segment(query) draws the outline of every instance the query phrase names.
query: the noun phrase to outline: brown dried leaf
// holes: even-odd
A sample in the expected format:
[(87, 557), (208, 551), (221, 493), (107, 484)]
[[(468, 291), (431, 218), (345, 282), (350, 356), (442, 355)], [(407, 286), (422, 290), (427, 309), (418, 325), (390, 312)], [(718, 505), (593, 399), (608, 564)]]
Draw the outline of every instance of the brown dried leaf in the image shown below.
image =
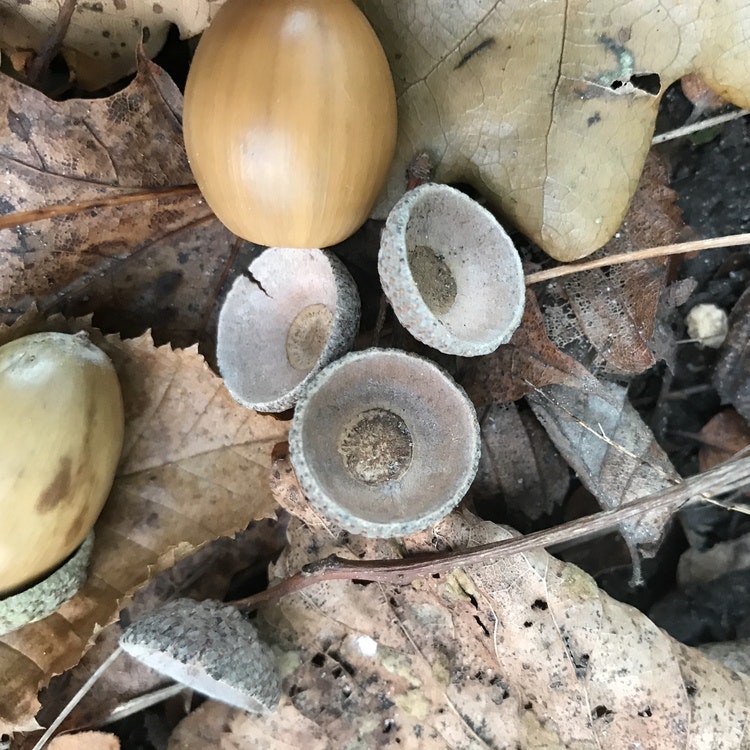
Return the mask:
[(729, 331), (722, 348), (720, 358), (714, 370), (713, 383), (723, 402), (731, 404), (745, 419), (750, 421), (750, 288), (742, 294), (729, 315)]
[(750, 445), (750, 428), (745, 420), (734, 409), (728, 408), (722, 410), (706, 423), (700, 432), (701, 442), (698, 459), (700, 472), (705, 471), (731, 458), (737, 453)]
[[(600, 382), (597, 388), (585, 392), (563, 385), (553, 385), (527, 396), (529, 403), (555, 445), (603, 509), (617, 508), (673, 484), (680, 479), (666, 454), (656, 441), (651, 431), (628, 401), (626, 388), (613, 383)], [(643, 513), (636, 521), (621, 524), (620, 529), (631, 551), (634, 581), (640, 581), (640, 556), (650, 557), (655, 554), (671, 515), (669, 511)]]
[[(79, 593), (47, 618), (0, 638), (0, 682), (5, 688), (0, 695), (0, 732), (37, 729), (34, 718), (39, 708), (37, 692), (54, 675), (74, 666), (91, 645), (96, 632), (112, 621), (127, 598), (154, 575), (218, 536), (234, 534), (251, 520), (271, 516), (276, 508), (267, 485), (267, 467), (272, 445), (286, 437), (287, 425), (238, 406), (194, 349), (178, 351), (153, 345), (149, 334), (133, 340), (96, 336), (92, 339), (113, 359), (122, 385), (126, 420), (125, 444), (113, 489), (95, 528), (96, 539), (88, 580)], [(53, 324), (44, 327), (75, 331), (81, 326)]]
[[(104, 319), (115, 318), (118, 332), (136, 336), (151, 326), (159, 340), (189, 346), (204, 332), (233, 250), (234, 237), (212, 216), (195, 188), (182, 142), (180, 92), (160, 68), (142, 60), (137, 78), (124, 90), (106, 99), (54, 102), (5, 76), (0, 76), (0, 168), (5, 176), (0, 191), (0, 214), (33, 210), (58, 204), (75, 206), (86, 201), (115, 201), (115, 205), (75, 211), (64, 216), (24, 224), (13, 230), (0, 232), (0, 298), (3, 302), (0, 320), (10, 322), (35, 301), (46, 314), (58, 310), (73, 316), (97, 310)], [(132, 194), (145, 194), (143, 199), (126, 205), (116, 202)], [(153, 191), (164, 191), (161, 195), (147, 197)]]
[[(465, 750), (482, 747), (621, 748), (637, 746), (679, 750), (713, 747), (740, 748), (750, 717), (750, 681), (671, 639), (637, 610), (608, 598), (587, 574), (540, 551), (473, 566), (399, 586), (331, 581), (289, 596), (260, 612), (257, 623), (277, 651), (282, 665), (284, 694), (278, 715), (264, 719), (213, 706), (184, 719), (171, 738), (170, 747), (285, 747), (310, 746)], [(394, 557), (448, 547), (459, 548), (509, 537), (508, 531), (464, 513), (447, 516), (431, 531), (405, 539), (403, 547), (391, 541), (367, 541), (357, 537), (344, 546), (292, 523), (289, 547), (273, 570), (276, 577), (286, 576), (314, 558), (334, 552), (350, 557)]]
[(527, 289), (525, 309), (521, 323), (508, 344), (501, 346), (493, 353), (472, 361), (463, 384), (474, 404), (480, 406), (496, 402), (514, 401), (537, 388), (553, 383), (565, 383), (572, 386), (595, 384), (595, 379), (584, 367), (558, 349), (552, 342), (545, 331), (544, 321), (534, 293)]
[(483, 517), (493, 520), (512, 524), (524, 533), (531, 530), (529, 522), (550, 516), (559, 508), (567, 493), (570, 481), (569, 467), (555, 448), (543, 428), (529, 410), (520, 411), (514, 403), (504, 404), (492, 404), (479, 411), (482, 447), (478, 471), (471, 489), (475, 502), (481, 503)]
[[(665, 258), (612, 266), (608, 268), (594, 269), (563, 278), (548, 286), (547, 292), (556, 302), (547, 309), (546, 323), (555, 344), (568, 353), (586, 351), (586, 360), (580, 360), (593, 371), (617, 376), (641, 373), (655, 363), (653, 337), (658, 306), (665, 285), (668, 263)], [(624, 221), (611, 241), (592, 257), (597, 258), (644, 248), (673, 243), (680, 239), (684, 227), (676, 200), (676, 193), (668, 186), (669, 178), (666, 163), (652, 153), (647, 160), (639, 185)]]
[(699, 72), (712, 88), (740, 106), (750, 105), (750, 47), (745, 42), (750, 6), (742, 0), (713, 4), (675, 0), (569, 3), (481, 2), (404, 4), (398, 0), (358, 0), (381, 38), (393, 71), (399, 103), (399, 134), (396, 155), (377, 216), (381, 218), (405, 190), (405, 168), (417, 152), (428, 151), (436, 163), (435, 180), (442, 182), (467, 182), (489, 198), (495, 207), (557, 260), (570, 260), (590, 254), (610, 239), (623, 220), (650, 147), (660, 97), (674, 81), (691, 72)]

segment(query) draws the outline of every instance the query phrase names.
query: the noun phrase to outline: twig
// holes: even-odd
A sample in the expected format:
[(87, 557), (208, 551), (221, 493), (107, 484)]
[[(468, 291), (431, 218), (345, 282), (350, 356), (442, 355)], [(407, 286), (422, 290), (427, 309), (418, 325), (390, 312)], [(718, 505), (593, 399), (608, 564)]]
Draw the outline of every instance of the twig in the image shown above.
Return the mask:
[(64, 0), (59, 7), (58, 17), (46, 36), (27, 70), (27, 77), (30, 84), (37, 85), (42, 76), (48, 69), (52, 61), (57, 54), (67, 33), (77, 0)]
[(750, 113), (750, 109), (742, 109), (705, 119), (699, 122), (683, 126), (654, 136), (651, 141), (652, 145), (657, 145), (665, 142), (692, 134), (736, 119), (740, 119)]
[(150, 189), (84, 201), (52, 205), (26, 211), (13, 212), (0, 216), (0, 230), (12, 228), (22, 225), (89, 210), (154, 200), (159, 198), (194, 194), (200, 195), (197, 185), (185, 185), (173, 187)]
[(750, 232), (721, 237), (697, 240), (654, 247), (623, 253), (615, 254), (578, 263), (562, 265), (541, 271), (530, 273), (525, 276), (525, 285), (529, 286), (544, 281), (596, 268), (642, 260), (669, 256), (700, 251), (706, 249), (746, 245), (750, 244)]
[(144, 694), (131, 699), (113, 709), (108, 716), (98, 723), (99, 728), (121, 720), (167, 700), (177, 695), (191, 689), (180, 683), (177, 683), (156, 689)]
[(334, 580), (359, 580), (395, 584), (407, 583), (420, 576), (447, 572), (459, 566), (494, 562), (503, 557), (553, 545), (612, 529), (647, 512), (667, 509), (673, 512), (695, 497), (731, 493), (750, 482), (750, 456), (727, 462), (651, 495), (615, 509), (604, 511), (542, 531), (469, 549), (443, 553), (418, 555), (405, 559), (381, 560), (353, 560), (332, 556), (306, 565), (299, 573), (260, 593), (231, 603), (238, 607), (251, 609), (322, 582)]

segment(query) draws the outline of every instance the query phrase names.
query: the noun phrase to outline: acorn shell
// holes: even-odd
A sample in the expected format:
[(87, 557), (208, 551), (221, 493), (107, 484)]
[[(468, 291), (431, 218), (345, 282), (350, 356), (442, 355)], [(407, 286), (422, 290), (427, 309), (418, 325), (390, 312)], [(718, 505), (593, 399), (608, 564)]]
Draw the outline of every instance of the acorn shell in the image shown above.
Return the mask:
[(19, 589), (55, 568), (78, 547), (93, 525), (109, 493), (122, 447), (124, 424), (122, 396), (114, 367), (105, 353), (91, 343), (87, 335), (47, 332), (26, 336), (0, 347), (0, 517), (2, 521), (0, 540), (0, 595)]
[(202, 36), (192, 63), (185, 90), (184, 131), (186, 149), (194, 176), (209, 206), (232, 232), (250, 241), (267, 246), (326, 247), (347, 238), (365, 221), (383, 184), (393, 155), (396, 137), (396, 96), (386, 56), (368, 20), (350, 0), (227, 0)]

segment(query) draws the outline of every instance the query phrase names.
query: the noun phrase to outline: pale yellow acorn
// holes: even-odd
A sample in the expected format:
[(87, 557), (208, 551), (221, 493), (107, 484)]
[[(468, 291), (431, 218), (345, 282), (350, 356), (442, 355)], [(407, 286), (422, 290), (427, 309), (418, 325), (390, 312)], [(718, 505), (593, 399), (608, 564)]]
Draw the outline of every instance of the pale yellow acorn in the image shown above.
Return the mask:
[(80, 545), (94, 524), (110, 491), (123, 444), (124, 421), (122, 396), (114, 366), (106, 354), (93, 344), (85, 333), (71, 334), (47, 332), (25, 336), (0, 347), (0, 550), (0, 596), (19, 590), (53, 571)]

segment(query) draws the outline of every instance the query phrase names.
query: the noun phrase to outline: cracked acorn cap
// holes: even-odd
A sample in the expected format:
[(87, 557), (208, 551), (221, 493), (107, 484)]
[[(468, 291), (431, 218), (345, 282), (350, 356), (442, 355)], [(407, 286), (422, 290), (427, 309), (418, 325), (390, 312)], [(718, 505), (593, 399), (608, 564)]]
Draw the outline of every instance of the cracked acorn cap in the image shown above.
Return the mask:
[(91, 529), (109, 494), (122, 448), (124, 425), (123, 405), (119, 382), (112, 361), (83, 334), (44, 332), (23, 337), (0, 346), (0, 517), (3, 521), (3, 533), (0, 537), (0, 602), (50, 574), (78, 548)]
[(267, 248), (250, 264), (247, 275), (238, 276), (222, 304), (217, 331), (217, 363), (227, 389), (239, 404), (263, 412), (283, 412), (294, 405), (315, 373), (351, 348), (359, 326), (360, 302), (355, 282), (345, 267), (333, 253), (318, 249), (275, 248)]
[(464, 392), (441, 368), (423, 357), (392, 349), (370, 349), (347, 354), (318, 373), (297, 405), (289, 437), (290, 458), (301, 487), (317, 514), (348, 531), (376, 538), (402, 536), (420, 531), (449, 513), (465, 495), (477, 471), (481, 447), (479, 427), (474, 407)]

